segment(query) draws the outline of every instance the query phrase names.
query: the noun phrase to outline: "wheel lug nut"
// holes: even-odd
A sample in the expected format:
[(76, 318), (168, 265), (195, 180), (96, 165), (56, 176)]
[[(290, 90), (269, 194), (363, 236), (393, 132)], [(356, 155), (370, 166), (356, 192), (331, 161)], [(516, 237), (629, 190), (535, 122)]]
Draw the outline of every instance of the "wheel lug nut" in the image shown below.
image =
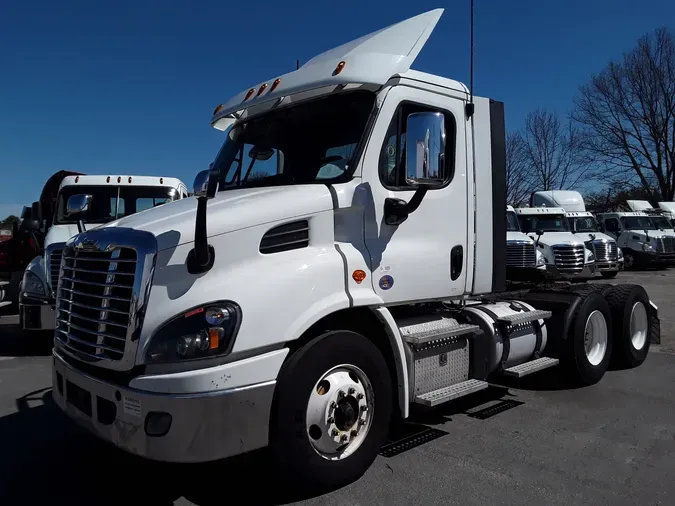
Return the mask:
[(337, 437), (339, 434), (338, 430), (337, 429), (333, 429), (331, 433), (331, 434), (333, 437)]
[(352, 386), (351, 388), (349, 388), (348, 392), (351, 396), (352, 395), (355, 393), (355, 390)]
[(349, 436), (347, 434), (343, 434), (341, 437), (341, 441), (344, 442), (346, 442), (348, 440)]
[(360, 393), (357, 395), (357, 399), (362, 400), (364, 398), (364, 394)]
[(354, 438), (358, 435), (357, 431), (356, 430), (352, 430), (351, 433), (351, 437)]
[(361, 407), (361, 411), (363, 412), (367, 411), (367, 407), (368, 406), (364, 405), (362, 406)]
[(358, 423), (362, 426), (363, 425), (365, 425), (366, 421), (363, 419), (359, 419)]
[(330, 404), (330, 408), (333, 409), (337, 408), (336, 407), (336, 404), (333, 400)]
[(335, 420), (334, 419), (333, 417), (329, 417), (327, 420), (327, 423), (332, 424), (333, 424)]
[(338, 398), (340, 399), (344, 397), (345, 396), (345, 392), (341, 390), (338, 393)]

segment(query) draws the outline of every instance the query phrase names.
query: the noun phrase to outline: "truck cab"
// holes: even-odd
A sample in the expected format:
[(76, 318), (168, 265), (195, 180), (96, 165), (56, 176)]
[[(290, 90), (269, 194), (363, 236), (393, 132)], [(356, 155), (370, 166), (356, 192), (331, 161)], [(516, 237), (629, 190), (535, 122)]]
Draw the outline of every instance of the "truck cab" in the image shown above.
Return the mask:
[(675, 202), (658, 202), (658, 207), (662, 212), (664, 216), (668, 219), (673, 227), (675, 227)]
[(536, 242), (545, 259), (547, 271), (558, 278), (573, 279), (585, 279), (594, 277), (596, 269), (594, 253), (588, 248), (583, 238), (573, 233), (564, 209), (559, 207), (534, 207), (515, 209), (522, 231)]
[[(357, 480), (378, 456), (394, 416), (409, 417), (411, 405), (431, 407), (489, 388), (489, 376), (520, 377), (560, 365), (561, 374), (583, 386), (599, 382), (613, 357), (634, 367), (645, 360), (658, 311), (640, 286), (620, 291), (611, 310), (606, 292), (565, 288), (506, 292), (506, 157), (503, 103), (472, 95), (463, 83), (410, 69), (444, 11), (436, 8), (317, 55), (295, 71), (254, 84), (215, 108), (210, 124), (223, 132), (223, 144), (208, 173), (201, 172), (194, 185), (195, 196), (116, 220), (70, 238), (63, 249), (56, 310), (60, 314), (53, 344), (53, 401), (69, 417), (105, 441), (144, 458), (173, 462), (209, 462), (268, 446), (272, 473), (291, 487), (335, 488)], [(589, 258), (568, 235), (560, 258)], [(619, 314), (638, 337), (612, 331), (612, 322)], [(85, 205), (72, 206), (75, 216)]]
[(663, 267), (672, 264), (675, 260), (675, 240), (659, 230), (648, 213), (640, 211), (631, 211), (629, 212), (621, 212), (601, 213), (597, 216), (602, 230), (615, 239), (624, 256), (624, 265), (626, 269), (639, 268), (650, 266), (658, 266)]
[(517, 216), (513, 207), (508, 205), (506, 210), (507, 222), (507, 235), (506, 254), (507, 276), (510, 280), (512, 276), (522, 279), (523, 271), (534, 269), (541, 271), (546, 269), (545, 259), (542, 253), (537, 247), (534, 240), (521, 231), (520, 224)]
[(577, 191), (563, 190), (551, 190), (547, 191), (535, 191), (531, 196), (531, 206), (536, 207), (563, 207), (570, 226), (571, 232), (583, 240), (589, 250), (594, 252), (596, 271), (606, 278), (614, 278), (623, 267), (623, 255), (614, 238), (601, 232), (594, 215), (586, 210), (585, 203), (581, 194)]
[[(43, 254), (34, 258), (25, 269), (19, 291), (19, 310), (21, 326), (24, 331), (41, 330), (53, 330), (55, 326), (55, 314), (54, 309), (57, 283), (60, 271), (62, 251), (66, 242), (80, 231), (86, 231), (129, 215), (150, 209), (162, 204), (187, 197), (187, 187), (177, 178), (118, 175), (68, 175), (63, 177), (55, 195), (53, 211), (50, 215), (40, 217), (45, 233), (43, 243)], [(87, 204), (87, 212), (77, 218), (69, 214), (69, 201), (83, 197)]]

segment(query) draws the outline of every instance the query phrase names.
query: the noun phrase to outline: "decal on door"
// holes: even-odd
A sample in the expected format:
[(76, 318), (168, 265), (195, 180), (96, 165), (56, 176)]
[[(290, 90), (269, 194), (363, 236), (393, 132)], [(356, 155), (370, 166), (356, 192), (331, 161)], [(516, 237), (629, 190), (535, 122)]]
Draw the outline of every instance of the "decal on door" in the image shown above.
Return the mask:
[(379, 283), (379, 287), (383, 290), (388, 290), (393, 287), (394, 281), (393, 277), (389, 275), (385, 275), (380, 278)]

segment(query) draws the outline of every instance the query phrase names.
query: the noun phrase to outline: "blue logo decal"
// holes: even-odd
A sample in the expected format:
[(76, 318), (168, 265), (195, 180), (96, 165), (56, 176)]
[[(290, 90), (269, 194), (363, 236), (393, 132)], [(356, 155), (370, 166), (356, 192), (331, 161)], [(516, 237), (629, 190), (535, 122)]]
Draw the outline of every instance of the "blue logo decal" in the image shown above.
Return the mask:
[(389, 275), (385, 275), (380, 278), (379, 283), (379, 287), (383, 290), (388, 290), (393, 287), (394, 281), (394, 279)]

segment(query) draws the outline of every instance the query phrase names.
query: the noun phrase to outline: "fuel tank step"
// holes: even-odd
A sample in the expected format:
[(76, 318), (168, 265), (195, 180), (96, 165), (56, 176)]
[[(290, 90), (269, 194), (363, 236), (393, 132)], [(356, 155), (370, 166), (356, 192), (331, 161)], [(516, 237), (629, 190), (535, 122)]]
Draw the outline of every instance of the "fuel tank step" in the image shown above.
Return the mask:
[(499, 317), (497, 320), (498, 323), (510, 325), (515, 325), (529, 322), (542, 319), (547, 319), (551, 317), (552, 313), (551, 311), (539, 310), (532, 311), (515, 313), (510, 315)]
[(521, 364), (504, 370), (503, 375), (511, 377), (520, 378), (539, 371), (558, 365), (559, 361), (557, 358), (544, 357)]
[(432, 407), (448, 401), (474, 393), (488, 388), (489, 384), (487, 382), (473, 379), (471, 379), (450, 386), (441, 388), (415, 397), (414, 403)]
[(424, 322), (408, 324), (401, 322), (399, 326), (402, 338), (405, 342), (416, 345), (419, 345), (434, 341), (471, 334), (474, 334), (481, 330), (477, 325), (465, 324), (460, 324), (455, 319), (446, 318)]

